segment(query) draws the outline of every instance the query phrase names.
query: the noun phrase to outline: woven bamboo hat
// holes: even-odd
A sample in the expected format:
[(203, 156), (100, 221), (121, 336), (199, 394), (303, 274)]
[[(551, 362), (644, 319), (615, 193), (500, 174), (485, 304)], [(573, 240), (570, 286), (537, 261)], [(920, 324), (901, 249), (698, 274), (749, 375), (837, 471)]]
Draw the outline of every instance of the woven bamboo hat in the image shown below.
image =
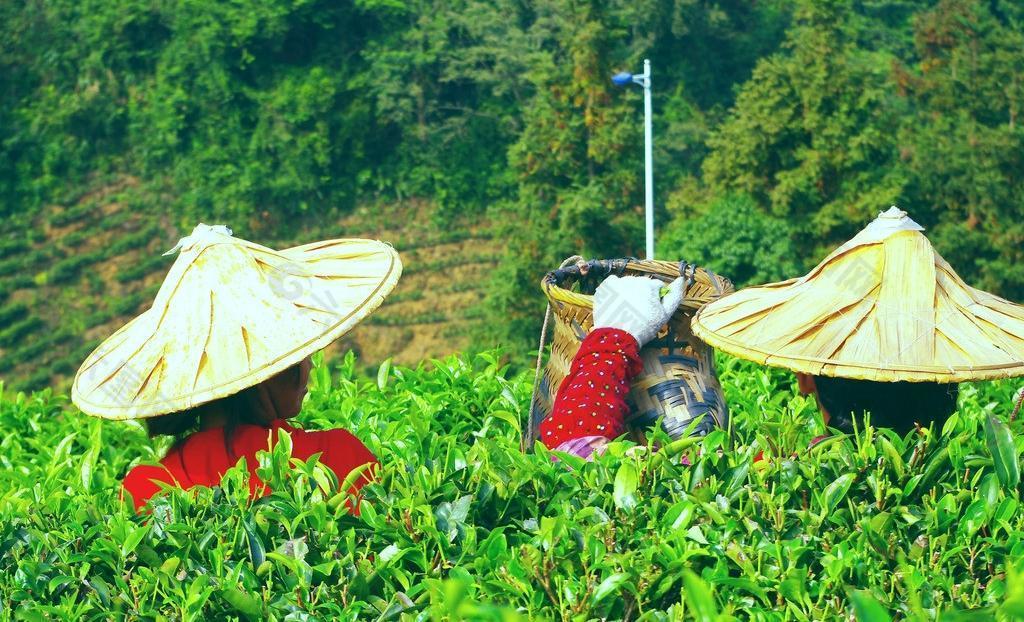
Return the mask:
[(810, 374), (878, 381), (921, 381), (954, 382), (984, 380), (1024, 375), (1024, 307), (967, 285), (929, 243), (921, 226), (893, 206), (803, 277), (741, 290), (704, 307), (692, 321), (693, 332), (713, 347), (759, 363)]
[(180, 411), (227, 396), (257, 384), (294, 365), (342, 336), (379, 306), (398, 281), (402, 268), (397, 252), (384, 242), (358, 239), (326, 240), (278, 251), (233, 236), (227, 227), (200, 224), (168, 253), (179, 252), (150, 309), (120, 328), (88, 356), (75, 377), (71, 399), (84, 413), (110, 419), (139, 419)]

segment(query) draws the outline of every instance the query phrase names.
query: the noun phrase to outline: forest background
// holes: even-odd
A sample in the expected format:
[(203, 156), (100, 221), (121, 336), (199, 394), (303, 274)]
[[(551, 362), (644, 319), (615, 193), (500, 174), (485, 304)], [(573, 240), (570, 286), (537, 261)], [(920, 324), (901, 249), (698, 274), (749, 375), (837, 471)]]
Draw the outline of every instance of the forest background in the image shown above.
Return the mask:
[[(642, 255), (642, 111), (640, 90), (613, 87), (609, 76), (653, 60), (658, 257), (699, 262), (743, 284), (797, 275), (894, 202), (923, 224), (939, 250), (971, 284), (1024, 301), (1024, 137), (1019, 118), (1024, 101), (1024, 4), (999, 0), (628, 0), (238, 0), (230, 3), (193, 0), (30, 0), (0, 4), (0, 375), (23, 389), (65, 383), (97, 341), (147, 305), (170, 263), (159, 255), (200, 221), (229, 224), (240, 237), (270, 244), (363, 234), (393, 241), (406, 260), (406, 288), (393, 295), (394, 312), (379, 311), (361, 349), (413, 358), (504, 343), (518, 364), (535, 344), (544, 310), (538, 279), (571, 254), (606, 257)], [(462, 296), (458, 313), (446, 313), (441, 302)]]

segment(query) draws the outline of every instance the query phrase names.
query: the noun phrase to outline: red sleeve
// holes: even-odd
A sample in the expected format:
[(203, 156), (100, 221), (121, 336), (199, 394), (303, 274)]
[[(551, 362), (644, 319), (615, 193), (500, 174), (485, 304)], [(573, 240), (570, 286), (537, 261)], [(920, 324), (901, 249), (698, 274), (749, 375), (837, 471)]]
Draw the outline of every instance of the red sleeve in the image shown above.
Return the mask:
[(126, 475), (122, 484), (122, 496), (125, 491), (130, 494), (135, 509), (138, 513), (152, 496), (162, 489), (161, 484), (178, 485), (173, 476), (164, 466), (144, 465), (138, 465), (130, 470)]
[(632, 335), (619, 329), (603, 328), (593, 330), (584, 340), (572, 363), (570, 372), (560, 386), (550, 416), (540, 424), (541, 441), (552, 450), (568, 440), (589, 436), (602, 436), (612, 440), (627, 431), (624, 421), (628, 411), (626, 399), (631, 381), (642, 369), (638, 343)]
[[(356, 496), (361, 487), (373, 480), (379, 463), (376, 457), (359, 439), (343, 428), (321, 431), (306, 431), (289, 427), (284, 428), (291, 433), (293, 448), (293, 456), (305, 459), (316, 453), (320, 453), (320, 462), (331, 469), (337, 477), (340, 485), (354, 469), (369, 463), (370, 465), (353, 483), (348, 492)], [(358, 508), (349, 504), (350, 509), (354, 514), (358, 514)]]

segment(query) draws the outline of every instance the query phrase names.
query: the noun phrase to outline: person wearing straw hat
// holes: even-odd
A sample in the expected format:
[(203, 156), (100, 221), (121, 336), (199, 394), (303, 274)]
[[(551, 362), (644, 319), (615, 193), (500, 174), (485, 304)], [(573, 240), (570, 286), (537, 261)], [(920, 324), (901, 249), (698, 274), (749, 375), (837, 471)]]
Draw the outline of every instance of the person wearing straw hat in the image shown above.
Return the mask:
[(933, 248), (919, 225), (894, 205), (803, 277), (740, 290), (703, 307), (692, 321), (693, 333), (711, 346), (741, 358), (795, 371), (802, 393), (815, 395), (827, 424), (847, 433), (862, 425), (865, 411), (875, 427), (890, 427), (901, 433), (934, 424), (938, 430), (956, 407), (959, 382), (1024, 376), (1024, 307), (967, 285)]
[(341, 480), (354, 473), (353, 495), (371, 478), (377, 459), (358, 439), (345, 430), (305, 431), (286, 422), (300, 411), (309, 376), (311, 355), (338, 339), (380, 306), (401, 275), (402, 264), (392, 246), (372, 240), (340, 239), (317, 242), (278, 251), (233, 236), (228, 227), (200, 224), (166, 254), (179, 253), (149, 309), (112, 334), (87, 357), (73, 380), (72, 402), (87, 414), (112, 420), (145, 420), (151, 435), (170, 434), (180, 437), (158, 465), (138, 465), (128, 472), (122, 484), (138, 511), (164, 486), (216, 486), (224, 472), (245, 457), (254, 497), (269, 492), (256, 475), (256, 451), (270, 449), (282, 430), (290, 433), (294, 457), (306, 459), (315, 454)]

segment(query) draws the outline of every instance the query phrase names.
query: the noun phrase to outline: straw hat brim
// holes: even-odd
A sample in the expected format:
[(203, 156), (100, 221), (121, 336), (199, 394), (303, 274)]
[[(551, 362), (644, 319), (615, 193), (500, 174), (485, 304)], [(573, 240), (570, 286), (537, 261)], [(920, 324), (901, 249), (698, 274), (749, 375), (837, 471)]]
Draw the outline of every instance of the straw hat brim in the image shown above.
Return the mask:
[(1024, 375), (1024, 307), (967, 285), (934, 250), (922, 232), (912, 228), (868, 229), (834, 252), (805, 277), (741, 290), (703, 307), (691, 323), (694, 334), (712, 346), (737, 357), (806, 374), (886, 382), (902, 381), (947, 383), (998, 379)]
[(378, 308), (399, 280), (403, 268), (398, 254), (390, 245), (372, 240), (340, 239), (317, 242), (278, 251), (229, 236), (212, 236), (213, 241), (182, 250), (159, 291), (152, 307), (115, 332), (89, 355), (77, 373), (72, 389), (72, 400), (84, 413), (113, 420), (141, 419), (180, 411), (236, 393), (270, 378), (337, 340)]

